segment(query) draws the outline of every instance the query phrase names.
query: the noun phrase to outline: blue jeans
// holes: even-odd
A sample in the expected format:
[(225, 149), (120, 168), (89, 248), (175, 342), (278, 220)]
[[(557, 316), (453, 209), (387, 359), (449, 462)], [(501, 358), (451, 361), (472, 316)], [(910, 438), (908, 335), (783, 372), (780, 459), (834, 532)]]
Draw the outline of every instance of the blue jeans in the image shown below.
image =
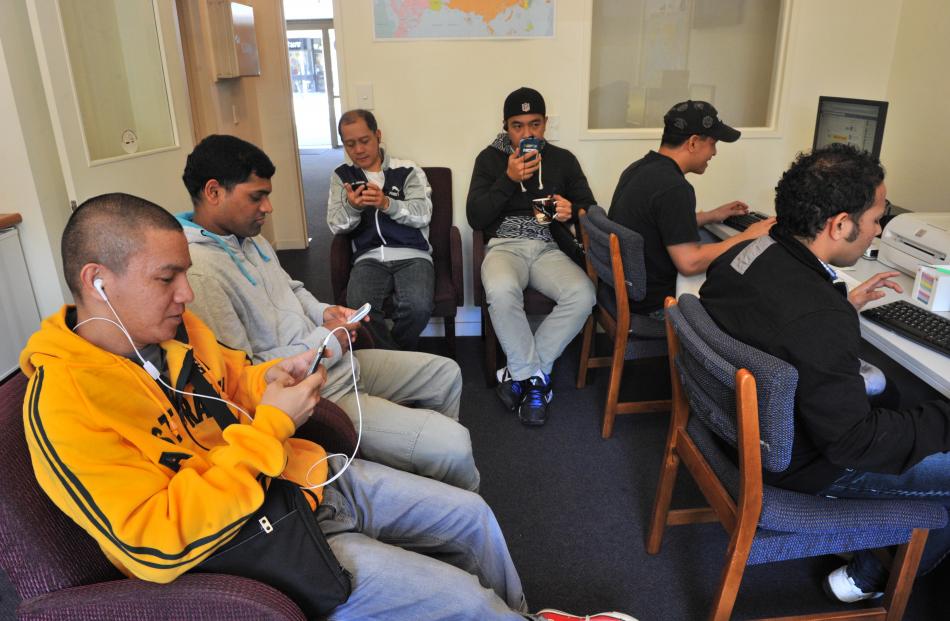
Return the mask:
[[(849, 470), (837, 480), (822, 491), (821, 495), (843, 498), (917, 499), (933, 501), (950, 508), (950, 453), (938, 453), (928, 457), (899, 476)], [(848, 571), (858, 587), (867, 592), (885, 590), (888, 575), (887, 571), (870, 551), (857, 552), (849, 565)], [(920, 562), (919, 574), (925, 574), (935, 568), (950, 551), (950, 525), (941, 529), (931, 530)]]
[[(341, 477), (326, 487), (317, 515), (320, 526), (340, 564), (353, 574), (351, 597), (328, 616), (331, 621), (378, 619), (475, 620), (524, 620), (526, 607), (521, 583), (494, 515), (481, 496), (445, 484), (361, 460), (355, 460)], [(343, 465), (342, 458), (331, 460), (331, 473)]]
[[(347, 287), (347, 306), (355, 309), (368, 301), (372, 306), (370, 328), (376, 346), (383, 349), (417, 350), (419, 336), (426, 326), (434, 307), (434, 268), (431, 261), (423, 258), (382, 262), (374, 259), (357, 260), (352, 269)], [(390, 295), (393, 300), (393, 327), (391, 333), (384, 319), (383, 304)]]

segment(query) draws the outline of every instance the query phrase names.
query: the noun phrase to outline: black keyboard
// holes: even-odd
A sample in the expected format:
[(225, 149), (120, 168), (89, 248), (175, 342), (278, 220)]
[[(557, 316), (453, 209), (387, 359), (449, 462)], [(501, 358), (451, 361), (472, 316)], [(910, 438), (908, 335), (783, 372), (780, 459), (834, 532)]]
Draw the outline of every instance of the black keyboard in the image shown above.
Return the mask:
[(864, 317), (879, 324), (900, 335), (946, 356), (950, 356), (950, 320), (906, 301), (897, 301), (866, 310), (861, 313)]
[(768, 219), (770, 216), (759, 212), (751, 211), (746, 214), (728, 217), (722, 223), (739, 231), (744, 231), (751, 225), (762, 220)]

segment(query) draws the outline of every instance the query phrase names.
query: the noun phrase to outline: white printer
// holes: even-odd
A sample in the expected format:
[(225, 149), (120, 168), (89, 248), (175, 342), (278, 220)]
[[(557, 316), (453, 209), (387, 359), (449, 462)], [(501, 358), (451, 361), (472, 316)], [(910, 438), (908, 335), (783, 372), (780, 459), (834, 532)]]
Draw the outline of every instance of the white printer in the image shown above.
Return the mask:
[(920, 265), (945, 264), (950, 256), (950, 213), (930, 213), (908, 212), (898, 215), (889, 221), (883, 232), (879, 248), (878, 261), (913, 276)]

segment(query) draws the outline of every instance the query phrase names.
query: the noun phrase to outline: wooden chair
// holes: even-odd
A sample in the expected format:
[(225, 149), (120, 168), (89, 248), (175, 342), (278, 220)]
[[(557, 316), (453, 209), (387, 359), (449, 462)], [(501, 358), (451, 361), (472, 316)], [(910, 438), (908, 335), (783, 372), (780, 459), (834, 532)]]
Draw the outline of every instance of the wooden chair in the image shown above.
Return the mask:
[[(480, 230), (473, 230), (472, 252), (474, 257), (472, 262), (473, 270), (474, 301), (481, 311), (482, 338), (484, 342), (484, 371), (487, 385), (491, 387), (497, 384), (496, 370), (504, 365), (499, 356), (499, 343), (491, 322), (487, 301), (481, 278), (481, 268), (486, 254), (484, 233)], [(524, 311), (526, 315), (545, 315), (550, 313), (555, 306), (555, 302), (529, 286), (524, 292)]]
[[(584, 327), (577, 383), (578, 388), (585, 387), (589, 368), (610, 367), (610, 376), (604, 411), (602, 435), (605, 439), (611, 437), (616, 415), (670, 411), (671, 403), (669, 399), (619, 402), (619, 395), (625, 360), (667, 356), (667, 350), (663, 322), (630, 313), (628, 299), (642, 300), (646, 293), (646, 283), (643, 252), (643, 239), (639, 234), (608, 219), (604, 209), (596, 205), (581, 214), (582, 236), (586, 253), (587, 271), (597, 290), (597, 305)], [(595, 322), (603, 328), (613, 343), (613, 352), (606, 356), (596, 356), (594, 352)]]
[[(651, 555), (659, 552), (665, 526), (718, 520), (730, 535), (725, 565), (708, 619), (715, 621), (729, 620), (746, 566), (806, 557), (899, 545), (881, 605), (831, 613), (789, 617), (798, 620), (836, 619), (900, 620), (909, 597), (929, 528), (945, 527), (948, 513), (941, 504), (910, 500), (858, 500), (821, 497), (763, 485), (762, 468), (779, 473), (789, 466), (794, 435), (794, 400), (798, 377), (795, 367), (733, 339), (718, 328), (694, 295), (682, 295), (678, 304), (670, 297), (666, 304), (666, 324), (673, 389), (673, 410), (646, 548)], [(711, 508), (669, 510), (679, 462), (685, 464)], [(723, 449), (723, 442), (737, 449), (738, 467)]]
[[(433, 317), (443, 318), (447, 349), (450, 357), (456, 356), (455, 321), (458, 307), (464, 304), (463, 276), (461, 235), (458, 228), (452, 224), (453, 206), (451, 169), (444, 167), (422, 167), (430, 186), (433, 209), (429, 230), (429, 242), (432, 247), (432, 258), (435, 272)], [(335, 304), (346, 305), (346, 290), (352, 266), (352, 250), (348, 234), (334, 235), (331, 247), (331, 281)], [(391, 313), (391, 300), (386, 300), (387, 315)]]

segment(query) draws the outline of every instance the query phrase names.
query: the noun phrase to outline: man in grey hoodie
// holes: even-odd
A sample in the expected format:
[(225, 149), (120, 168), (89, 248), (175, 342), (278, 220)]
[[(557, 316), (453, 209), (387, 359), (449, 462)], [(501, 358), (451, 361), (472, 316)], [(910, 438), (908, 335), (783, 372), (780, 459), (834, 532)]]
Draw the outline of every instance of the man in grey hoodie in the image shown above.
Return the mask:
[[(346, 355), (355, 325), (346, 323), (353, 310), (322, 303), (283, 270), (271, 245), (259, 233), (268, 214), (273, 210), (269, 198), (275, 166), (260, 148), (233, 136), (211, 135), (201, 141), (187, 159), (183, 180), (194, 204), (194, 212), (178, 215), (188, 239), (193, 264), (187, 275), (196, 297), (188, 308), (206, 322), (226, 346), (244, 350), (256, 363), (317, 348), (324, 342), (332, 353), (325, 361), (329, 375), (321, 395), (340, 406), (362, 430), (361, 451), (364, 458), (470, 490), (477, 490), (480, 477), (474, 463), (468, 430), (457, 422), (462, 383), (460, 369), (453, 360), (429, 354), (376, 349), (354, 350), (352, 370)], [(416, 409), (398, 405), (412, 401)], [(354, 381), (359, 390), (359, 401), (354, 392)]]

